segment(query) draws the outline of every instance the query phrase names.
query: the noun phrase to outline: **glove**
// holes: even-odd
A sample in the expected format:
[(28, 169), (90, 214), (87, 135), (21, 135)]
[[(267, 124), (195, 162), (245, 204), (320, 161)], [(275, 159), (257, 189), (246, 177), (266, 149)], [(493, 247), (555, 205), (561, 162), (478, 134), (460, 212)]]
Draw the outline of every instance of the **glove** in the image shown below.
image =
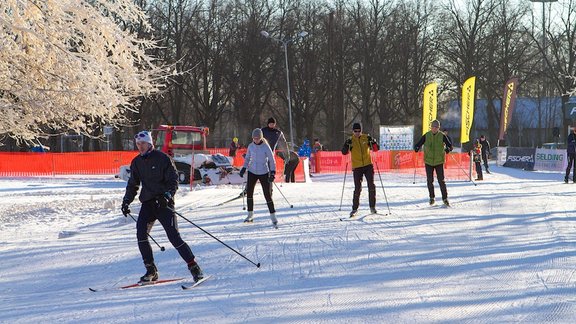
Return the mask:
[(246, 171), (246, 169), (244, 166), (240, 171), (239, 175), (242, 179)]
[(419, 152), (420, 148), (421, 147), (415, 146), (414, 145), (414, 150), (415, 152)]
[(274, 182), (275, 178), (275, 171), (271, 171), (269, 174), (269, 181), (270, 183)]
[(130, 208), (129, 207), (129, 203), (125, 201), (122, 203), (121, 210), (122, 212), (125, 217), (127, 217), (131, 212)]
[(375, 152), (377, 152), (379, 149), (379, 147), (376, 141), (370, 136), (368, 138), (368, 142), (371, 150)]
[(450, 148), (445, 148), (446, 155), (447, 154), (451, 152)]
[(165, 193), (156, 197), (157, 202), (159, 207), (161, 207), (165, 208), (169, 206), (174, 206), (174, 202), (172, 194), (169, 192), (165, 192)]

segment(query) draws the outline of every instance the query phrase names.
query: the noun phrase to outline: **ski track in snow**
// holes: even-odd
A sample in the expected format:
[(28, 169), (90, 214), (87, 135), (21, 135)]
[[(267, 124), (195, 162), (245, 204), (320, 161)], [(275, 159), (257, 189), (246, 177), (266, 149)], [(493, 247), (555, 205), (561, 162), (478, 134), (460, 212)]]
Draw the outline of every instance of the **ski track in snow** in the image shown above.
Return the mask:
[[(0, 322), (13, 323), (48, 322), (83, 322), (116, 323), (120, 322), (229, 323), (252, 322), (271, 323), (340, 322), (345, 323), (480, 322), (571, 323), (576, 321), (576, 220), (573, 201), (575, 186), (562, 184), (562, 175), (494, 167), (492, 173), (476, 186), (464, 181), (447, 181), (451, 208), (428, 207), (425, 179), (421, 175), (413, 185), (413, 174), (382, 173), (386, 196), (377, 177), (377, 208), (382, 214), (368, 215), (367, 190), (364, 183), (359, 214), (356, 219), (339, 221), (349, 215), (354, 183), (346, 181), (341, 211), (339, 210), (343, 175), (316, 175), (310, 184), (278, 184), (273, 193), (280, 228), (272, 228), (260, 186), (256, 187), (254, 224), (242, 223), (246, 215), (241, 198), (222, 205), (217, 205), (239, 194), (244, 186), (181, 187), (176, 196), (177, 211), (262, 267), (258, 268), (179, 217), (182, 236), (190, 245), (205, 273), (215, 277), (191, 291), (182, 291), (179, 283), (129, 290), (88, 291), (88, 287), (112, 288), (135, 282), (144, 271), (136, 243), (134, 221), (121, 215), (119, 208), (126, 183), (109, 177), (18, 178), (2, 179), (0, 209), (0, 296)], [(191, 276), (157, 223), (150, 234), (167, 250), (162, 253), (151, 241), (161, 279)], [(135, 218), (138, 214), (139, 203), (130, 205)], [(295, 206), (291, 209), (282, 194)]]

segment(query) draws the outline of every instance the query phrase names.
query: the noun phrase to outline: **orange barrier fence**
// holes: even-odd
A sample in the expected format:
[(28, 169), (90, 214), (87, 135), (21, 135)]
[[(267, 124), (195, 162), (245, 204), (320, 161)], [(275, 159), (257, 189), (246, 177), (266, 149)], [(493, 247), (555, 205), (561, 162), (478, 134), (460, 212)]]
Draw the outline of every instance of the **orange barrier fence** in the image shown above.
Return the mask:
[(0, 152), (0, 176), (45, 176), (56, 175), (79, 174), (93, 175), (100, 174), (117, 174), (121, 165), (129, 165), (131, 161), (138, 153), (137, 151), (108, 151), (104, 152), (85, 152), (63, 153), (36, 153), (32, 152), (20, 153), (16, 153)]
[[(79, 174), (117, 174), (121, 165), (129, 165), (132, 159), (137, 155), (137, 151), (106, 151), (102, 152), (45, 153), (36, 153), (30, 152), (22, 153), (0, 152), (0, 176), (37, 176)], [(412, 151), (380, 151), (372, 153), (372, 159), (376, 169), (382, 172), (396, 172), (407, 173), (414, 172), (420, 175), (425, 174), (423, 156), (422, 152), (416, 153)], [(313, 164), (310, 169), (315, 173), (344, 173), (346, 169), (351, 170), (350, 155), (343, 155), (338, 151), (321, 151), (312, 157)], [(452, 153), (446, 156), (445, 173), (448, 178), (466, 179), (469, 168), (470, 158), (467, 153)], [(243, 155), (247, 149), (237, 150), (233, 165), (238, 167), (242, 165), (244, 161)], [(304, 181), (303, 162), (301, 157), (301, 162), (298, 166), (296, 172), (296, 182)], [(219, 153), (227, 155), (228, 148), (215, 148), (209, 150), (211, 154)], [(276, 162), (278, 166), (278, 176), (282, 175), (284, 162), (276, 156)]]
[[(382, 172), (391, 172), (406, 173), (415, 172), (420, 175), (425, 175), (423, 152), (416, 153), (412, 151), (380, 151), (371, 153), (373, 163), (376, 169)], [(351, 170), (350, 154), (346, 155), (342, 155), (340, 151), (321, 151), (316, 153), (311, 160), (314, 164), (312, 170), (316, 173), (343, 173), (346, 169)], [(445, 174), (447, 178), (458, 179), (466, 179), (469, 169), (470, 157), (465, 153), (451, 153), (446, 155), (445, 170)]]

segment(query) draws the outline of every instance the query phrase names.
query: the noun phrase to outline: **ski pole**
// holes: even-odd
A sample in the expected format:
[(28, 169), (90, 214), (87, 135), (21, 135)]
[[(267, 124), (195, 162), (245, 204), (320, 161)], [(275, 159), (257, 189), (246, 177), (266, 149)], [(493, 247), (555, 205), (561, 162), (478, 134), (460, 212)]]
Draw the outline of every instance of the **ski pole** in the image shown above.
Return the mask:
[(247, 187), (247, 182), (244, 183), (244, 188), (242, 194), (241, 192), (243, 205), (243, 210), (246, 210), (245, 197), (246, 197)]
[(413, 162), (414, 167), (413, 182), (413, 184), (415, 184), (416, 174), (416, 170), (417, 164), (416, 166), (417, 162), (416, 164), (417, 158), (417, 153), (415, 153), (415, 158), (413, 159), (414, 163)]
[(344, 178), (342, 187), (342, 191), (340, 204), (339, 211), (341, 211), (343, 198), (345, 182), (346, 181), (347, 169), (348, 165), (348, 161), (346, 162)]
[[(159, 247), (161, 251), (165, 251), (165, 247), (164, 246), (160, 246), (154, 238), (147, 232), (147, 236)], [(129, 213), (128, 215), (137, 223), (136, 219)]]
[(472, 179), (472, 178), (462, 167), (454, 157), (452, 154), (447, 154), (450, 155), (452, 158), (460, 168), (462, 171), (469, 179), (474, 185), (475, 186), (477, 186), (476, 182), (473, 180)]
[(256, 263), (251, 260), (236, 250), (213, 235), (185, 217), (181, 214), (173, 209), (169, 207), (168, 208), (168, 209), (174, 212), (174, 213), (182, 218), (188, 222), (208, 235), (234, 252), (242, 257), (254, 265), (258, 268), (260, 268), (260, 263)]
[(214, 206), (214, 207), (218, 207), (233, 201), (238, 199), (244, 196), (244, 191), (237, 196), (220, 203)]
[(375, 160), (376, 167), (379, 177), (381, 185), (384, 195), (388, 210), (389, 215), (391, 215), (391, 212), (389, 204), (383, 183), (380, 172), (377, 162)]
[(277, 182), (273, 182), (276, 187), (285, 200), (290, 206), (290, 208), (293, 208), (293, 205), (291, 204), (290, 203), (280, 189), (276, 183)]

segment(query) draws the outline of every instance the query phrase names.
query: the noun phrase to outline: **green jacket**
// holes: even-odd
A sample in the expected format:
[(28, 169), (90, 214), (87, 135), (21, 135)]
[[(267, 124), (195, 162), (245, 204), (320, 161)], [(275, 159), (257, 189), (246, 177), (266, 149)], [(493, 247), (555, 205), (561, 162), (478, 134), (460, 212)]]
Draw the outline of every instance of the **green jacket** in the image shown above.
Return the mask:
[(418, 152), (422, 148), (424, 148), (424, 161), (426, 165), (435, 166), (440, 165), (445, 163), (445, 155), (454, 149), (450, 138), (443, 133), (438, 131), (435, 135), (431, 131), (427, 131), (414, 146), (415, 151)]

